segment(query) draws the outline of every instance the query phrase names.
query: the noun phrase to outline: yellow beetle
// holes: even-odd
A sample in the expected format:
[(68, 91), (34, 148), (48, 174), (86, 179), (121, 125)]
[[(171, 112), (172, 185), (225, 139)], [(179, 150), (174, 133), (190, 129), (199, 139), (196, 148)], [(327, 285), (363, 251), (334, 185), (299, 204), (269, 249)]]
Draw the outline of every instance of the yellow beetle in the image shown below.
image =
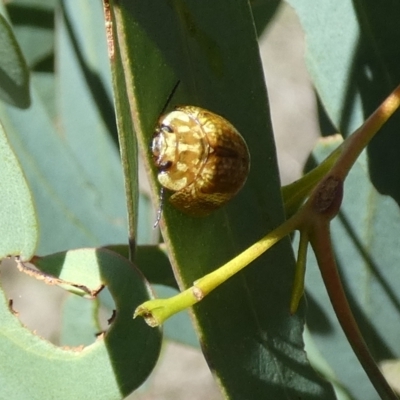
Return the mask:
[(179, 106), (173, 111), (161, 117), (152, 140), (152, 151), (155, 164), (159, 170), (158, 179), (161, 185), (165, 188), (175, 192), (170, 198), (170, 202), (178, 209), (193, 216), (204, 216), (228, 202), (242, 187), (246, 181), (250, 165), (250, 157), (248, 148), (243, 138), (231, 123), (222, 117), (199, 107), (191, 106)]

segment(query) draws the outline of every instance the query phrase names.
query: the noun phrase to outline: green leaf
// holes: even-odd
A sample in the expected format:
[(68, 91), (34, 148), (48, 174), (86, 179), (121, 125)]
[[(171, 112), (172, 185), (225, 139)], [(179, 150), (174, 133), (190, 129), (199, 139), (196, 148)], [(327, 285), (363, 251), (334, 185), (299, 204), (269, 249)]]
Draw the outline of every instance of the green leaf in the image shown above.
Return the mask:
[(118, 134), (122, 164), (125, 182), (126, 201), (128, 213), (129, 248), (130, 252), (129, 256), (131, 260), (136, 252), (137, 236), (139, 191), (138, 176), (139, 163), (138, 162), (138, 145), (134, 133), (137, 129), (135, 116), (136, 110), (136, 105), (132, 96), (132, 87), (127, 81), (129, 76), (127, 71), (124, 71), (125, 65), (127, 61), (123, 49), (121, 50), (119, 42), (114, 39), (115, 32), (111, 30), (116, 27), (111, 23), (110, 5), (103, 2), (105, 9), (107, 29), (108, 51), (110, 60), (115, 103)]
[[(125, 211), (122, 205), (122, 201), (109, 205), (104, 198), (109, 198), (102, 185), (95, 184), (85, 172), (68, 145), (59, 135), (40, 99), (33, 88), (32, 95), (32, 106), (24, 112), (8, 107), (0, 105), (0, 116), (7, 130), (11, 142), (21, 163), (31, 188), (37, 209), (40, 232), (40, 237), (38, 251), (40, 255), (63, 249), (84, 246), (126, 242)], [(87, 152), (91, 153), (91, 148), (87, 148)], [(103, 161), (98, 160), (98, 166)], [(119, 183), (116, 179), (116, 188)]]
[(139, 209), (138, 218), (138, 222), (137, 245), (146, 245), (153, 244), (158, 242), (160, 236), (159, 229), (154, 229), (154, 223), (156, 219), (155, 209), (150, 197), (145, 190), (139, 186), (140, 191), (139, 196), (138, 211)]
[(23, 55), (10, 26), (4, 17), (0, 14), (0, 94), (0, 99), (7, 102), (12, 105), (21, 108), (27, 108), (30, 104), (29, 81), (29, 72)]
[[(157, 297), (162, 298), (170, 297), (177, 294), (177, 284), (172, 271), (171, 265), (165, 252), (165, 245), (157, 246), (138, 246), (137, 249), (135, 263), (148, 281), (153, 285), (153, 289)], [(196, 336), (187, 311), (184, 311), (167, 320), (163, 327), (164, 338), (195, 347), (199, 347), (199, 342)], [(108, 246), (108, 248), (127, 258), (129, 254), (129, 250), (128, 246)]]
[(58, 106), (57, 102), (55, 77), (54, 73), (44, 72), (36, 72), (32, 74), (32, 85), (36, 90), (38, 95), (41, 100), (43, 105), (46, 109), (48, 114), (53, 121), (57, 119)]
[(177, 288), (176, 280), (175, 280), (169, 260), (165, 252), (166, 251), (165, 247), (155, 246), (139, 246), (136, 257), (136, 261), (139, 267), (145, 276), (150, 282), (169, 286), (173, 288)]
[[(151, 172), (153, 199), (158, 199), (159, 189), (149, 147), (155, 124), (176, 83), (180, 83), (167, 108), (180, 104), (191, 104), (204, 107), (229, 119), (245, 137), (251, 153), (251, 171), (244, 189), (225, 207), (206, 218), (192, 218), (178, 213), (166, 200), (161, 225), (171, 261), (182, 288), (189, 286), (195, 280), (224, 263), (282, 222), (283, 216), (275, 152), (256, 35), (248, 3), (239, 0), (232, 1), (177, 1), (165, 2), (153, 1), (141, 2), (119, 1), (117, 6), (112, 2), (114, 37), (121, 54), (113, 60), (121, 62), (126, 84), (121, 88), (130, 103), (130, 113), (147, 168)], [(193, 312), (205, 355), (227, 398), (236, 399), (278, 399), (301, 397), (305, 399), (334, 398), (332, 388), (317, 376), (307, 362), (302, 340), (303, 314), (289, 316), (289, 305), (294, 262), (289, 242), (285, 240), (245, 270), (233, 278), (194, 307)]]
[(127, 395), (144, 381), (154, 366), (159, 353), (161, 336), (159, 331), (150, 328), (141, 320), (133, 320), (132, 315), (136, 306), (150, 297), (150, 292), (142, 276), (128, 261), (108, 250), (102, 249), (85, 249), (56, 254), (36, 260), (36, 265), (44, 271), (94, 289), (106, 284), (114, 299), (116, 307), (116, 316), (105, 336), (83, 349), (59, 348), (40, 338), (22, 326), (16, 317), (11, 314), (5, 297), (0, 295), (0, 348), (4, 359), (13, 360), (9, 363), (3, 362), (0, 366), (0, 381), (2, 389), (2, 396), (11, 399), (36, 399), (55, 398), (59, 399), (86, 398), (104, 399), (121, 398)]
[(98, 305), (96, 301), (88, 301), (81, 297), (70, 294), (63, 304), (62, 323), (60, 339), (60, 344), (63, 346), (78, 346), (82, 345), (86, 346), (94, 342), (97, 334), (101, 331), (95, 322), (95, 314), (98, 310)]
[(54, 43), (54, 9), (59, 0), (37, 1), (35, 0), (12, 1), (6, 7), (13, 25), (16, 37), (21, 46), (24, 55), (30, 68), (33, 69), (38, 67), (42, 64), (49, 60), (53, 63)]
[[(126, 243), (126, 212), (122, 176), (118, 154), (98, 105), (90, 96), (90, 87), (84, 77), (83, 70), (94, 63), (85, 52), (82, 65), (79, 61), (79, 53), (71, 50), (71, 42), (61, 24), (56, 24), (61, 47), (56, 58), (71, 69), (67, 72), (64, 66), (59, 69), (56, 78), (59, 84), (57, 104), (61, 105), (61, 112), (55, 121), (44, 102), (44, 98), (40, 98), (34, 85), (32, 85), (32, 105), (28, 110), (22, 111), (0, 104), (0, 116), (30, 184), (37, 209), (40, 234), (38, 250), (39, 254), (46, 254), (66, 249), (87, 246), (98, 246), (115, 243)], [(86, 34), (81, 34), (88, 42), (81, 43), (81, 48), (89, 49), (93, 40), (89, 33), (94, 32), (101, 32), (103, 36), (98, 35), (96, 51), (103, 51), (103, 56), (95, 55), (94, 60), (102, 60), (99, 68), (106, 68), (102, 76), (104, 87), (110, 86), (110, 76), (105, 65), (105, 50), (104, 21), (98, 18), (82, 28)], [(67, 85), (76, 90), (67, 90)]]
[[(137, 247), (135, 262), (145, 277), (150, 283), (167, 286), (178, 289), (168, 257), (166, 253), (166, 249), (164, 245), (142, 245)], [(116, 252), (126, 258), (129, 258), (129, 247), (126, 245), (115, 245), (111, 246), (107, 246), (107, 248)]]
[(0, 208), (0, 260), (11, 255), (18, 255), (23, 260), (29, 260), (34, 254), (36, 247), (38, 238), (37, 223), (32, 197), (19, 164), (11, 148), (1, 124), (0, 125), (0, 158), (1, 162), (0, 175), (0, 191), (1, 195)]
[[(120, 228), (126, 229), (125, 205), (123, 179), (120, 159), (117, 144), (117, 133), (112, 98), (111, 78), (107, 53), (103, 11), (100, 2), (85, 2), (75, 4), (67, 2), (56, 20), (56, 60), (58, 67), (56, 81), (59, 105), (59, 120), (65, 144), (72, 152), (76, 163), (86, 178), (97, 190), (99, 208), (110, 214), (109, 219), (115, 219), (111, 222)], [(121, 242), (126, 242), (126, 233), (124, 238), (119, 237)]]
[[(63, 132), (69, 144), (88, 174), (101, 176), (105, 173), (111, 175), (110, 169), (114, 173), (113, 180), (117, 177), (122, 185), (122, 176), (118, 150), (115, 145), (117, 137), (114, 108), (112, 100), (112, 88), (104, 25), (104, 17), (101, 3), (84, 1), (76, 4), (66, 2), (56, 20), (56, 62), (58, 66), (56, 78), (60, 102), (59, 109), (62, 122)], [(90, 155), (94, 159), (89, 163), (83, 161), (87, 153), (87, 148), (93, 149)], [(99, 170), (94, 167), (97, 159), (102, 159), (104, 164), (103, 170)], [(96, 140), (93, 140), (93, 130), (96, 126)]]
[[(364, 151), (351, 171), (345, 183), (343, 204), (339, 216), (332, 221), (332, 238), (340, 271), (351, 306), (364, 337), (376, 361), (399, 358), (400, 354), (398, 336), (400, 329), (400, 297), (398, 289), (400, 278), (400, 271), (398, 267), (398, 235), (400, 223), (399, 208), (393, 199), (379, 194), (370, 183), (367, 171), (367, 159)], [(320, 351), (334, 370), (336, 377), (355, 399), (372, 400), (378, 398), (376, 393), (352, 351), (333, 313), (313, 255), (308, 260), (306, 283), (310, 304), (307, 322)], [(337, 138), (321, 142), (315, 149), (314, 154), (319, 163), (342, 141)]]
[(261, 35), (271, 21), (275, 15), (278, 9), (281, 4), (281, 0), (258, 0), (250, 2), (252, 10), (255, 25), (258, 35), (261, 36)]
[[(400, 15), (400, 3), (396, 1), (387, 3), (369, 1), (363, 2), (355, 2), (351, 0), (341, 0), (333, 2), (328, 0), (316, 2), (312, 0), (288, 0), (297, 12), (306, 35), (307, 47), (307, 62), (311, 77), (328, 115), (342, 134), (347, 135), (359, 127), (362, 123), (391, 92), (400, 83), (400, 49), (398, 45), (400, 38), (398, 23)], [(380, 193), (391, 195), (400, 205), (400, 187), (398, 178), (400, 174), (400, 137), (397, 132), (400, 121), (400, 113), (397, 113), (382, 129), (381, 133), (368, 145), (369, 166), (372, 182)]]

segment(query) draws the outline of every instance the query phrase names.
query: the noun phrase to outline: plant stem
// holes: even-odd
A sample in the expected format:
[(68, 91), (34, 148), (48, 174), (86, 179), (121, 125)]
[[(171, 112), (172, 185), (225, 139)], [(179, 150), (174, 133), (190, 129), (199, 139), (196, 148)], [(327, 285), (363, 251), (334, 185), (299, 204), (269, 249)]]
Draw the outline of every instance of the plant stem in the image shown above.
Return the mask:
[(315, 253), (321, 272), (322, 277), (336, 315), (341, 326), (353, 350), (382, 400), (399, 400), (385, 379), (374, 360), (363, 338), (353, 315), (345, 294), (338, 271), (332, 248), (329, 227), (329, 221), (324, 221), (313, 227), (310, 233), (310, 241)]
[(360, 154), (380, 129), (400, 106), (400, 84), (384, 101), (364, 123), (361, 127), (345, 140), (343, 144), (343, 150), (331, 170), (331, 174), (339, 177), (344, 180), (353, 165)]
[(200, 301), (213, 290), (244, 268), (279, 241), (293, 231), (298, 228), (301, 222), (304, 218), (303, 213), (299, 212), (287, 220), (281, 225), (230, 261), (224, 265), (194, 282), (193, 286), (178, 294), (170, 298), (150, 300), (142, 304), (135, 310), (134, 317), (143, 316), (148, 324), (154, 327), (160, 325), (167, 319), (176, 313), (191, 306)]
[(310, 193), (331, 169), (339, 157), (343, 149), (342, 150), (343, 143), (335, 149), (328, 157), (317, 166), (299, 179), (281, 188), (282, 195), (284, 202), (285, 212), (287, 216), (292, 215), (301, 205)]

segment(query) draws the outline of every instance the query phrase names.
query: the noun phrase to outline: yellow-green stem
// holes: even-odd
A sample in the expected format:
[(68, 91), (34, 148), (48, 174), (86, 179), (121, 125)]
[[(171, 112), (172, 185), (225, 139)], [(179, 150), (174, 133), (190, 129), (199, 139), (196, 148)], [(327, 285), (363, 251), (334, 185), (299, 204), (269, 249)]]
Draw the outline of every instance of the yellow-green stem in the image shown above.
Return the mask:
[(200, 301), (209, 293), (248, 265), (266, 251), (283, 238), (294, 230), (298, 228), (303, 218), (303, 214), (299, 212), (291, 218), (233, 259), (224, 265), (194, 282), (194, 285), (177, 295), (167, 299), (157, 299), (148, 301), (140, 305), (135, 311), (134, 317), (143, 316), (148, 324), (152, 326), (156, 326), (160, 325), (167, 319), (176, 313), (191, 306)]
[(365, 148), (374, 136), (400, 106), (400, 84), (385, 100), (357, 131), (347, 138), (343, 144), (343, 150), (335, 164), (331, 170), (331, 173), (343, 179), (344, 179), (360, 154)]
[(285, 211), (287, 216), (293, 214), (304, 200), (327, 173), (328, 173), (339, 157), (343, 149), (342, 144), (337, 148), (320, 164), (296, 181), (281, 188), (282, 195), (284, 202)]

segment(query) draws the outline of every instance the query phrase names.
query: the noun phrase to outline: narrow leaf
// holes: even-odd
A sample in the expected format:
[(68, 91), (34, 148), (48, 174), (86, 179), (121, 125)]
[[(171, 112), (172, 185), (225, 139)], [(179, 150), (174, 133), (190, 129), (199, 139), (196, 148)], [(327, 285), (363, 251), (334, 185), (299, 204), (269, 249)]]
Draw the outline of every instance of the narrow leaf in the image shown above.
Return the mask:
[[(127, 91), (130, 104), (130, 113), (152, 182), (153, 198), (158, 201), (159, 188), (149, 146), (158, 117), (168, 101), (167, 110), (179, 104), (199, 105), (228, 118), (245, 137), (251, 153), (251, 170), (245, 188), (224, 208), (205, 218), (188, 217), (178, 212), (166, 200), (161, 225), (171, 262), (182, 289), (191, 285), (193, 281), (219, 266), (264, 235), (283, 220), (283, 215), (276, 161), (256, 34), (249, 6), (245, 0), (211, 2), (180, 1), (162, 2), (156, 1), (138, 2), (124, 1), (110, 2), (113, 15), (112, 21), (115, 37), (120, 48), (126, 86), (119, 90)], [(285, 241), (217, 290), (192, 309), (205, 356), (228, 399), (288, 399), (300, 396), (305, 399), (334, 398), (332, 388), (316, 375), (307, 361), (302, 342), (303, 310), (293, 317), (288, 314), (294, 262), (289, 242)], [(179, 80), (179, 85), (174, 96), (170, 98), (172, 90)]]

